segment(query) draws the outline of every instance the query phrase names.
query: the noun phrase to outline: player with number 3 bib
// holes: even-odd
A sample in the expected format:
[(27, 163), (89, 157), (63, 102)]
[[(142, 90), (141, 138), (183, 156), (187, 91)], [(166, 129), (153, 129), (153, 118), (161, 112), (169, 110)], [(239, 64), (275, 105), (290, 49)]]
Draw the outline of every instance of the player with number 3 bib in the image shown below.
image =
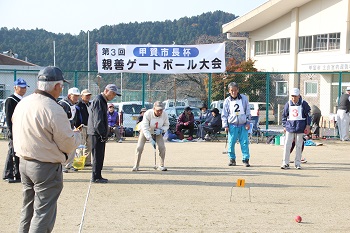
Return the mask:
[(282, 115), (282, 123), (284, 130), (286, 134), (285, 138), (284, 149), (282, 164), (281, 169), (289, 169), (290, 155), (290, 150), (292, 146), (293, 141), (295, 140), (296, 155), (295, 160), (295, 169), (301, 169), (302, 145), (303, 147), (304, 139), (303, 141), (304, 134), (309, 134), (310, 130), (311, 118), (310, 107), (308, 103), (301, 98), (300, 94), (300, 90), (297, 88), (293, 88), (291, 94), (291, 99), (285, 104), (284, 109)]

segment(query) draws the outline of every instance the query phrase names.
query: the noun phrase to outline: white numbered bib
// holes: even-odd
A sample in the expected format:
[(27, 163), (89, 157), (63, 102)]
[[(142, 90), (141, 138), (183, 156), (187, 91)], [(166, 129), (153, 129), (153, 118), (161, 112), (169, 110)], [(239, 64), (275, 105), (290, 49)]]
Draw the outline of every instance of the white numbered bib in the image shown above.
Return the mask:
[(245, 111), (244, 111), (242, 99), (236, 99), (238, 100), (234, 100), (230, 102), (230, 106), (231, 114), (236, 115), (241, 115), (245, 114)]
[(302, 107), (300, 106), (289, 106), (289, 120), (303, 120), (302, 115)]

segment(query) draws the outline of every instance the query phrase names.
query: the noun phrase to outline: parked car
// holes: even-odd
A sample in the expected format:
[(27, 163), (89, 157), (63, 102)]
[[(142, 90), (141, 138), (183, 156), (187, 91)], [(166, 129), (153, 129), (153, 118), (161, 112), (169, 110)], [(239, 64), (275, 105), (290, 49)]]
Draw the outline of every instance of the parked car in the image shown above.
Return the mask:
[[(249, 102), (251, 116), (258, 116), (259, 118), (259, 122), (262, 123), (266, 122), (266, 103), (264, 102)], [(268, 115), (268, 119), (269, 123), (274, 123), (275, 121), (275, 117), (273, 107), (269, 102)]]
[(223, 106), (224, 100), (221, 100), (217, 101), (213, 101), (210, 106), (210, 109), (216, 108), (218, 109), (220, 114), (222, 113)]
[[(125, 128), (130, 128), (135, 129), (136, 123), (137, 125), (138, 117), (140, 116), (140, 112), (142, 107), (142, 101), (129, 101), (127, 102), (113, 103), (115, 107), (115, 110), (118, 111), (120, 118), (121, 123), (124, 127)], [(151, 103), (145, 102), (145, 107), (148, 109), (152, 108), (153, 106)]]
[[(184, 112), (184, 110), (185, 106), (177, 106), (175, 107), (165, 108), (164, 112), (168, 114), (169, 122), (169, 129), (174, 133), (175, 133), (177, 120), (180, 114)], [(196, 107), (191, 107), (192, 111), (192, 112), (194, 115), (195, 120), (199, 120), (200, 113), (200, 109)]]

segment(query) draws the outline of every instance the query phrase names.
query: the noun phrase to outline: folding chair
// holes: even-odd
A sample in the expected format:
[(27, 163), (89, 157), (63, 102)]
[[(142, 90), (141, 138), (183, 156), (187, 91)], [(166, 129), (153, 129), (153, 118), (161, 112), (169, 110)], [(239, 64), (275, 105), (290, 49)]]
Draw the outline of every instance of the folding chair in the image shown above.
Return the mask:
[(215, 131), (210, 135), (211, 137), (211, 141), (215, 141), (220, 142), (219, 135), (221, 131), (221, 129), (217, 130), (219, 131)]

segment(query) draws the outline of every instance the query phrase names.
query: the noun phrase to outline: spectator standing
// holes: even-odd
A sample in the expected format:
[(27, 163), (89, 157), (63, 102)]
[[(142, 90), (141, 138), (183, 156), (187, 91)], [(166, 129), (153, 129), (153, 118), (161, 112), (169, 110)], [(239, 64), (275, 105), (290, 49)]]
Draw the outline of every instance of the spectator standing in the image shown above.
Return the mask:
[(140, 112), (140, 116), (138, 118), (138, 122), (136, 123), (140, 123), (143, 119), (144, 113), (148, 110), (146, 108), (142, 108)]
[(192, 109), (188, 106), (184, 108), (184, 112), (180, 114), (177, 120), (176, 129), (176, 133), (178, 136), (183, 137), (182, 134), (182, 129), (188, 129), (189, 131), (189, 135), (188, 140), (193, 140), (194, 126), (194, 116), (192, 112)]
[(319, 132), (320, 128), (319, 124), (321, 117), (321, 111), (316, 105), (312, 105), (311, 108), (311, 123), (310, 127), (312, 127), (314, 129), (312, 133), (316, 135), (316, 137), (319, 137)]
[(109, 103), (108, 106), (108, 110), (107, 114), (108, 118), (108, 124), (110, 128), (109, 130), (110, 134), (114, 133), (117, 141), (120, 143), (122, 143), (122, 140), (120, 130), (121, 130), (119, 120), (119, 115), (117, 111), (115, 111), (115, 108), (113, 104), (111, 103)]
[(22, 99), (25, 94), (27, 90), (28, 85), (27, 85), (26, 81), (19, 77), (14, 83), (14, 94), (10, 95), (5, 101), (5, 115), (7, 127), (8, 139), (9, 139), (8, 148), (9, 148), (7, 157), (5, 162), (5, 166), (3, 176), (3, 180), (8, 181), (8, 183), (12, 183), (21, 182), (21, 178), (19, 168), (20, 159), (15, 154), (13, 146), (13, 139), (12, 120), (12, 116), (15, 109), (20, 100)]
[(120, 92), (115, 84), (108, 84), (105, 88), (103, 92), (95, 97), (91, 104), (89, 115), (88, 124), (88, 134), (92, 136), (92, 155), (93, 159), (92, 172), (92, 177), (91, 181), (95, 183), (107, 183), (108, 179), (103, 178), (101, 173), (102, 173), (103, 166), (105, 154), (105, 145), (108, 138), (109, 129), (107, 111), (107, 102), (113, 99), (116, 95), (121, 96)]
[[(63, 99), (58, 102), (63, 108), (66, 113), (71, 125), (71, 128), (74, 129), (77, 119), (78, 118), (76, 113), (77, 111), (76, 105), (75, 105), (78, 101), (80, 96), (80, 92), (78, 88), (74, 87), (68, 90), (68, 94), (66, 98)], [(66, 163), (63, 169), (63, 173), (68, 173), (69, 170), (74, 171), (79, 171), (73, 167), (72, 164), (74, 159), (75, 151), (72, 151), (73, 155), (70, 155), (69, 158), (70, 158)]]
[(80, 94), (81, 98), (76, 105), (77, 112), (77, 116), (75, 124), (76, 129), (82, 125), (81, 129), (82, 141), (82, 145), (86, 146), (85, 147), (83, 151), (84, 156), (86, 156), (85, 165), (86, 166), (91, 166), (91, 155), (92, 145), (91, 136), (87, 134), (87, 129), (89, 113), (88, 109), (90, 106), (90, 100), (92, 95), (90, 91), (87, 89), (83, 89)]
[(66, 82), (60, 69), (56, 67), (49, 66), (41, 70), (38, 75), (38, 89), (33, 93), (19, 102), (13, 114), (13, 138), (15, 154), (21, 158), (20, 169), (23, 188), (23, 203), (21, 213), (20, 227), (18, 232), (52, 232), (55, 223), (57, 210), (57, 201), (63, 188), (62, 163), (66, 162), (71, 154), (80, 143), (80, 131), (74, 132), (71, 128), (70, 123), (64, 111), (61, 106), (57, 104), (56, 100), (59, 96), (63, 87), (63, 82)]
[[(142, 153), (147, 139), (155, 148), (157, 143), (159, 153), (160, 161), (160, 165), (157, 170), (163, 171), (167, 171), (167, 169), (164, 165), (166, 148), (165, 147), (164, 139), (162, 134), (169, 129), (169, 124), (168, 115), (163, 113), (163, 105), (160, 101), (156, 101), (153, 106), (153, 109), (150, 109), (145, 112), (143, 119), (141, 123), (141, 127), (140, 134), (138, 138), (138, 142), (136, 150), (136, 155), (135, 164), (132, 171), (138, 171)], [(154, 138), (151, 136), (154, 135)]]
[(241, 147), (242, 155), (242, 163), (247, 167), (251, 167), (249, 162), (250, 158), (249, 147), (248, 131), (250, 128), (250, 113), (249, 102), (247, 96), (239, 93), (239, 88), (237, 83), (232, 82), (228, 84), (228, 91), (230, 95), (224, 100), (223, 108), (221, 117), (222, 119), (222, 125), (228, 135), (228, 151), (229, 161), (228, 166), (236, 166), (236, 162), (235, 145), (238, 138)]
[(295, 141), (295, 149), (296, 153), (295, 160), (295, 169), (301, 169), (301, 165), (302, 149), (304, 142), (304, 134), (308, 135), (310, 131), (311, 118), (310, 113), (311, 108), (307, 102), (303, 100), (300, 94), (300, 90), (297, 88), (293, 88), (291, 94), (291, 99), (285, 104), (282, 115), (282, 124), (284, 129), (285, 135), (285, 139), (283, 157), (281, 169), (289, 169), (290, 157), (292, 145), (293, 141)]
[(339, 101), (337, 113), (337, 123), (339, 132), (340, 140), (343, 141), (349, 141), (349, 128), (350, 118), (349, 114), (350, 108), (350, 86), (346, 88), (346, 93), (342, 94), (339, 99)]

